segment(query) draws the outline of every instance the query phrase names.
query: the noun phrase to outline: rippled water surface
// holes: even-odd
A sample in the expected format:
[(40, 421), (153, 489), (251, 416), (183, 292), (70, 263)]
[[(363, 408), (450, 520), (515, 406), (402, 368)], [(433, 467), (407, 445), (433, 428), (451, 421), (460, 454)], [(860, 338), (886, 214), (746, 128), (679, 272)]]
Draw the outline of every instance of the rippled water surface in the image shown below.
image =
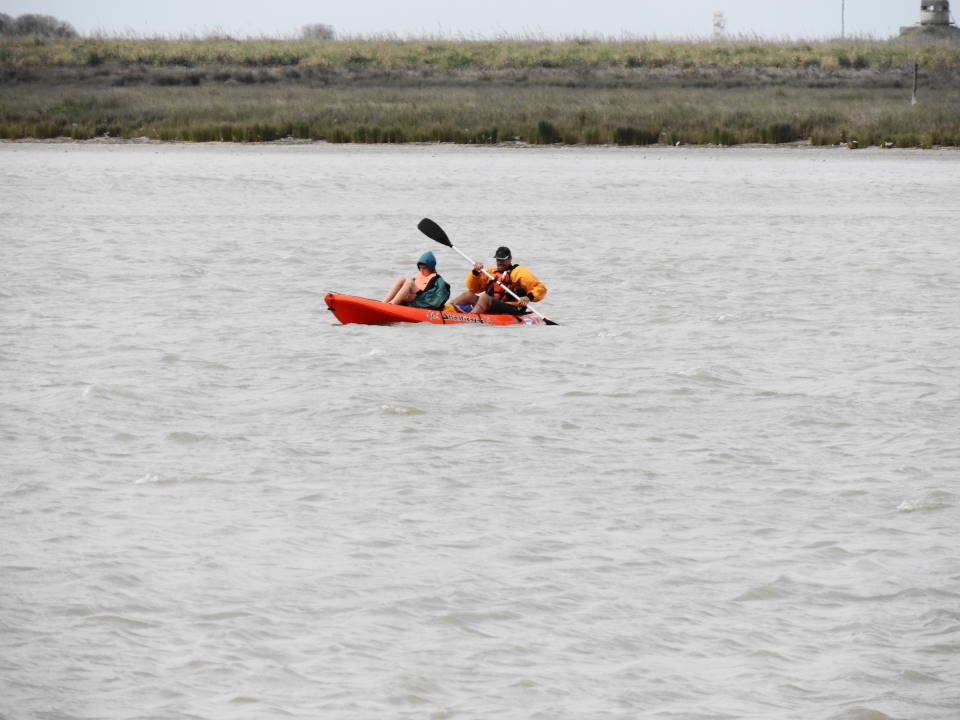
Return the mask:
[[(955, 720), (960, 714), (960, 153), (833, 149), (642, 149), (6, 144), (0, 146), (0, 713), (2, 719), (399, 718)], [(421, 217), (436, 219), (466, 255), (486, 261), (504, 243), (551, 288), (540, 307), (559, 327), (341, 326), (323, 307), (327, 290), (377, 298), (429, 248), (456, 290), (462, 287), (467, 261), (416, 232)]]

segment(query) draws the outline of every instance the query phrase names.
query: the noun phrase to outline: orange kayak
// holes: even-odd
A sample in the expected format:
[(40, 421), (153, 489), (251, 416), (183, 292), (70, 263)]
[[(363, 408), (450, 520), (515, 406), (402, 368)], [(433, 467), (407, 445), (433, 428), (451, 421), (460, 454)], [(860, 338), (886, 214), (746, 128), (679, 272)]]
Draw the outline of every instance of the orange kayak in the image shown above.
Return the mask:
[(327, 307), (342, 324), (375, 324), (416, 323), (425, 322), (437, 324), (533, 325), (557, 324), (536, 314), (530, 313), (522, 315), (487, 314), (465, 313), (449, 304), (442, 311), (389, 304), (370, 299), (334, 293), (326, 293), (325, 300)]

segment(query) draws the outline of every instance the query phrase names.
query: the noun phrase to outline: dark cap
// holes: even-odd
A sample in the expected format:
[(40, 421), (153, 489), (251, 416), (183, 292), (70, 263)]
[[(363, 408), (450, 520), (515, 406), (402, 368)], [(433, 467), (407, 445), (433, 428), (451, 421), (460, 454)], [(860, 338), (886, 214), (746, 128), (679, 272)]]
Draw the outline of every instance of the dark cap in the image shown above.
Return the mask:
[(505, 246), (501, 246), (495, 251), (494, 259), (505, 259), (513, 257), (509, 248)]

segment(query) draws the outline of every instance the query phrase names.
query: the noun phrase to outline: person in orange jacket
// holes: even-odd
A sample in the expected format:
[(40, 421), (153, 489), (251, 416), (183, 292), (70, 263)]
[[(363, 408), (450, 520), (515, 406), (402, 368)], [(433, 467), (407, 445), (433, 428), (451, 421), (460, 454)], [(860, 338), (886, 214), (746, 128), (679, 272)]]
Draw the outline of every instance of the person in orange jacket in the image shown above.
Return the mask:
[[(453, 304), (462, 309), (471, 306), (469, 312), (491, 314), (511, 314), (518, 315), (526, 313), (529, 302), (539, 302), (547, 293), (547, 287), (527, 268), (513, 263), (510, 249), (502, 245), (495, 252), (496, 267), (487, 268), (487, 272), (497, 280), (491, 280), (484, 272), (483, 263), (477, 262), (466, 277), (467, 290), (459, 295), (453, 300)], [(504, 286), (510, 289), (520, 299), (518, 300), (504, 290)]]

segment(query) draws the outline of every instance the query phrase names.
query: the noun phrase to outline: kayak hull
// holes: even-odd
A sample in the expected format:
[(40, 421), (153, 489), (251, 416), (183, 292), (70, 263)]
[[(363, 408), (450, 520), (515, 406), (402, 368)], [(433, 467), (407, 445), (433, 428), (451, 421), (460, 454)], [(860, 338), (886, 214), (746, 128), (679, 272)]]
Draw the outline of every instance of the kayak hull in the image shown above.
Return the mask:
[(381, 325), (403, 323), (413, 323), (493, 325), (539, 325), (548, 324), (541, 316), (531, 313), (520, 315), (486, 314), (466, 313), (456, 311), (424, 309), (386, 303), (370, 299), (335, 293), (326, 293), (325, 302), (328, 308), (342, 324), (362, 324)]

